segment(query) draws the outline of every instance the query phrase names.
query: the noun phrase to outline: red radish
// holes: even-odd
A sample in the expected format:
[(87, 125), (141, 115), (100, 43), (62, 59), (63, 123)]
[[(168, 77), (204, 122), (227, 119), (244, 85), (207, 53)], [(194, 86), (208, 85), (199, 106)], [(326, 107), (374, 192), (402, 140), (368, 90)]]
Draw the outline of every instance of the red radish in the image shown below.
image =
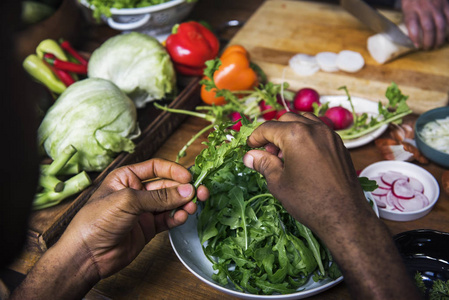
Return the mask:
[(395, 181), (394, 182), (392, 186), (392, 191), (395, 196), (401, 199), (411, 199), (415, 195), (415, 191), (412, 188), (407, 179), (399, 179)]
[(283, 114), (287, 113), (287, 110), (286, 109), (282, 109), (282, 110), (277, 111), (275, 119), (276, 117), (277, 121)]
[(295, 96), (293, 101), (293, 105), (296, 110), (299, 111), (309, 112), (313, 112), (313, 103), (317, 103), (319, 106), (320, 102), (320, 97), (319, 93), (315, 90), (311, 88), (303, 88), (298, 91)]
[(381, 178), (382, 182), (383, 182), (388, 185), (391, 186), (394, 182), (395, 181), (399, 179), (407, 179), (407, 177), (402, 174), (398, 172), (392, 171), (390, 171), (383, 174), (382, 174)]
[(409, 199), (402, 199), (398, 198), (401, 206), (402, 207), (404, 212), (413, 211), (419, 210), (425, 207), (429, 204), (429, 200), (428, 199), (424, 194), (420, 193), (416, 193), (414, 197)]
[(416, 178), (410, 177), (409, 180), (410, 185), (413, 189), (414, 190), (418, 192), (423, 193), (424, 191), (424, 187), (422, 183), (418, 180)]
[(238, 121), (238, 122), (231, 126), (230, 128), (236, 131), (239, 131), (242, 125), (241, 121), (239, 121), (237, 120), (241, 120), (242, 117), (240, 113), (238, 112), (232, 112), (229, 117), (230, 117), (231, 121), (234, 122)]
[(347, 109), (343, 107), (339, 106), (335, 106), (337, 107), (331, 107), (326, 111), (324, 115), (330, 119), (333, 123), (334, 125), (334, 129), (337, 130), (345, 129), (352, 125), (353, 123), (353, 116), (351, 112)]
[(263, 118), (268, 121), (274, 119), (276, 116), (277, 112), (274, 107), (268, 104), (263, 100), (262, 100), (259, 105), (260, 110), (262, 113)]
[(321, 119), (322, 122), (326, 124), (329, 128), (334, 129), (334, 125), (331, 119), (325, 116), (320, 116), (319, 119)]

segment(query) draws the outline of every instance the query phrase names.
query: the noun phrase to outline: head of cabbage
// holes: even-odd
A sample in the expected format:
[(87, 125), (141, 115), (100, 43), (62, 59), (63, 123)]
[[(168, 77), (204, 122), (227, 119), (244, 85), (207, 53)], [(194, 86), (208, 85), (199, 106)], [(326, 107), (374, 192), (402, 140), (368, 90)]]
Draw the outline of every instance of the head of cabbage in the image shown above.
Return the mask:
[(93, 52), (88, 65), (88, 76), (91, 78), (101, 78), (109, 80), (114, 83), (133, 100), (137, 108), (144, 107), (146, 103), (155, 100), (162, 99), (175, 94), (176, 90), (176, 74), (169, 54), (156, 38), (137, 32), (132, 32), (114, 36), (106, 41), (98, 48)]
[(73, 84), (66, 89), (49, 109), (38, 129), (38, 140), (40, 149), (45, 151), (53, 160), (60, 155), (65, 148), (72, 144), (78, 151), (70, 160), (64, 169), (68, 170), (101, 171), (110, 164), (117, 154), (123, 151), (132, 152), (136, 146), (132, 140), (140, 135), (140, 131), (137, 121), (137, 113), (134, 103), (112, 82), (97, 78), (87, 78)]

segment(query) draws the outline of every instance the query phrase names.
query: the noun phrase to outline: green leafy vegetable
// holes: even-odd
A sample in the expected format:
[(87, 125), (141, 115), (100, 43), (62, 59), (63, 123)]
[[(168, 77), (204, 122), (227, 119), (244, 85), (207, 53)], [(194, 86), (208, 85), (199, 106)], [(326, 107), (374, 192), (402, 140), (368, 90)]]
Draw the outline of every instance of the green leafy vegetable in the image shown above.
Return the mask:
[(238, 132), (229, 129), (230, 122), (219, 124), (205, 143), (207, 147), (196, 157), (195, 164), (191, 169), (195, 185), (204, 184), (211, 193), (209, 200), (204, 203), (198, 219), (198, 234), (206, 256), (214, 265), (214, 269), (218, 271), (213, 277), (222, 286), (230, 282), (239, 290), (255, 294), (286, 294), (295, 292), (311, 278), (317, 281), (323, 279), (335, 279), (341, 276), (328, 250), (309, 229), (292, 218), (278, 201), (268, 192), (266, 180), (259, 173), (244, 166), (241, 158), (250, 148), (246, 145), (246, 140), (259, 123), (250, 122), (244, 117), (242, 126)]
[(163, 46), (159, 43), (157, 39), (146, 34), (135, 32), (117, 35), (109, 39), (93, 52), (88, 65), (88, 76), (91, 78), (103, 78), (111, 81), (133, 100), (137, 108), (144, 107), (146, 103), (155, 100), (173, 96), (176, 92), (176, 74), (172, 62), (168, 53)]
[(62, 154), (65, 149), (71, 145), (76, 148), (77, 152), (64, 166), (64, 172), (74, 174), (81, 170), (90, 171), (101, 171), (110, 164), (117, 154), (123, 151), (132, 152), (135, 146), (131, 140), (141, 134), (137, 122), (137, 112), (133, 103), (118, 87), (108, 80), (88, 78), (75, 83), (66, 89), (48, 111), (43, 120), (38, 130), (38, 137), (39, 147), (55, 160)]
[[(130, 8), (135, 8), (146, 7), (164, 3), (168, 2), (173, 0), (86, 0), (86, 2), (92, 6), (90, 6), (93, 10), (93, 16), (99, 21), (102, 15), (110, 18), (111, 14), (110, 9), (113, 8), (117, 9)], [(198, 0), (185, 0), (189, 3), (191, 2), (195, 2)]]
[(385, 95), (389, 102), (385, 107), (379, 100), (378, 105), (378, 110), (379, 114), (376, 116), (370, 116), (366, 113), (360, 114), (360, 115), (355, 112), (349, 92), (345, 86), (338, 88), (345, 90), (346, 93), (351, 106), (354, 119), (354, 124), (348, 129), (336, 131), (343, 140), (348, 140), (358, 138), (371, 132), (386, 124), (393, 122), (399, 122), (404, 117), (413, 112), (408, 106), (406, 102), (408, 96), (403, 95), (398, 86), (393, 82), (387, 89)]
[(415, 281), (416, 285), (423, 295), (424, 295), (425, 299), (434, 300), (448, 300), (449, 298), (449, 280), (445, 281), (438, 279), (434, 281), (433, 282), (431, 286), (427, 288), (425, 284), (424, 285), (423, 275), (419, 272), (418, 271), (415, 275)]

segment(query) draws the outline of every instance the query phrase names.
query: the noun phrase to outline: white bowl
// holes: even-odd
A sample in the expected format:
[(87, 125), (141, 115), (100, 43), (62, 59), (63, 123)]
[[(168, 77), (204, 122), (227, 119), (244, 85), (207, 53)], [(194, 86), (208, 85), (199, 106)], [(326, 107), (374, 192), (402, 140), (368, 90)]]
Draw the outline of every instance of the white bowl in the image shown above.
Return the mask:
[[(126, 32), (132, 31), (136, 31), (154, 36), (169, 33), (174, 25), (182, 21), (186, 18), (193, 8), (196, 2), (190, 2), (188, 3), (184, 0), (172, 0), (165, 3), (150, 6), (146, 7), (117, 9), (113, 8), (110, 9), (112, 16), (108, 17), (103, 16), (103, 20), (113, 29)], [(80, 0), (80, 3), (85, 6), (92, 9), (94, 7), (85, 1), (87, 0)]]
[(418, 219), (428, 214), (436, 203), (438, 199), (440, 191), (438, 183), (432, 174), (415, 164), (401, 161), (381, 161), (376, 163), (372, 164), (367, 167), (360, 173), (360, 177), (367, 177), (371, 179), (377, 176), (381, 173), (391, 171), (399, 172), (409, 177), (412, 177), (418, 179), (424, 187), (424, 194), (429, 200), (429, 204), (424, 208), (414, 211), (403, 212), (398, 210), (392, 210), (388, 208), (384, 208), (378, 207), (380, 217), (386, 219), (396, 221), (409, 221)]

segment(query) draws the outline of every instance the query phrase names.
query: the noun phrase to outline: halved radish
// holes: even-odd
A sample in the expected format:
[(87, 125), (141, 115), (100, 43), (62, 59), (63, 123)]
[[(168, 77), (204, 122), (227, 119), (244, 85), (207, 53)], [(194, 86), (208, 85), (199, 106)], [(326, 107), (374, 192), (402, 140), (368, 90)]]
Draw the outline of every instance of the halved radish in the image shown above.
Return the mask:
[(316, 55), (316, 60), (321, 70), (328, 72), (334, 72), (339, 70), (338, 66), (337, 65), (337, 53), (331, 52), (321, 52), (317, 54)]
[(415, 194), (415, 190), (412, 187), (407, 179), (400, 178), (393, 182), (392, 189), (393, 194), (397, 197), (401, 199), (409, 199), (413, 198)]
[(343, 50), (338, 53), (337, 61), (336, 61), (338, 68), (344, 71), (353, 73), (358, 71), (363, 68), (363, 67), (365, 63), (364, 59), (360, 53), (354, 51), (348, 50)]

